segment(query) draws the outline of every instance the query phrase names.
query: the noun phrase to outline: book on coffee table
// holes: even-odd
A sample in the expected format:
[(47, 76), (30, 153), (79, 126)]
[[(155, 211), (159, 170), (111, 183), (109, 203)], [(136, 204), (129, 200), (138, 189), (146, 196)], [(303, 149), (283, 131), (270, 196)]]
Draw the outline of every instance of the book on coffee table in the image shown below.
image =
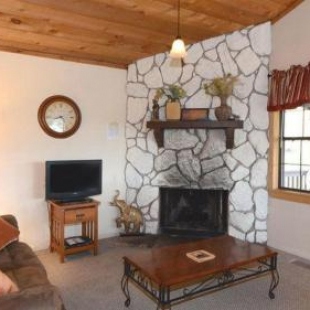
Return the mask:
[(195, 251), (194, 251), (186, 253), (186, 256), (194, 261), (199, 263), (211, 260), (215, 258), (215, 255), (211, 253), (204, 250), (197, 250)]

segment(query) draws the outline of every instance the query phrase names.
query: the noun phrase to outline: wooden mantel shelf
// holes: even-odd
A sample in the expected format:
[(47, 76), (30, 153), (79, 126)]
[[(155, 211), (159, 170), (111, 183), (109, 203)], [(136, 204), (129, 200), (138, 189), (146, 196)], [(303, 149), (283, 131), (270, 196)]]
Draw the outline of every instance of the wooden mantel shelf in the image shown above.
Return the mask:
[(243, 128), (243, 121), (239, 120), (215, 121), (217, 120), (183, 120), (159, 121), (147, 121), (147, 128), (154, 129), (154, 135), (159, 148), (164, 146), (164, 130), (167, 129), (224, 129), (226, 136), (226, 148), (231, 149), (234, 145), (234, 132), (236, 128)]

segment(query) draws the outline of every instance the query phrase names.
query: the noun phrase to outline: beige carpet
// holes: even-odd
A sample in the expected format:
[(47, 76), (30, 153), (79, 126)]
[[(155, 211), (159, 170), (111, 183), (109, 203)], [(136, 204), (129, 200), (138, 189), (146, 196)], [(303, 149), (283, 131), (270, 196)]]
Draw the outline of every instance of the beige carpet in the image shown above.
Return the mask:
[[(115, 239), (101, 240), (99, 255), (93, 256), (87, 252), (68, 257), (64, 264), (60, 264), (58, 254), (41, 251), (37, 253), (47, 270), (50, 281), (60, 289), (67, 310), (101, 309), (106, 310), (121, 310), (125, 309), (140, 310), (156, 309), (156, 305), (138, 289), (130, 284), (131, 303), (128, 309), (124, 305), (125, 299), (120, 287), (120, 283), (123, 272), (122, 256), (139, 251), (145, 251), (147, 247), (135, 246), (128, 241), (119, 242)], [(199, 310), (203, 309), (222, 310), (232, 309), (239, 310), (310, 310), (310, 266), (288, 254), (280, 253), (278, 261), (278, 268), (280, 276), (280, 284), (275, 291), (276, 299), (270, 300), (268, 296), (268, 290), (271, 279), (267, 276), (250, 281), (174, 306), (173, 310)]]

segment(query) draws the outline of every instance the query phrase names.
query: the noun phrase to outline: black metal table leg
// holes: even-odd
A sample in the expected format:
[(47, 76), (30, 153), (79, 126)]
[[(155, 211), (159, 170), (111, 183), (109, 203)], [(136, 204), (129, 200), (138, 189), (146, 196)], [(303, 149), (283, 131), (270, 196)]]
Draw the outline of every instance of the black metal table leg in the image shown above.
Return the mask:
[(271, 259), (271, 281), (269, 290), (269, 294), (268, 294), (270, 299), (274, 299), (275, 297), (275, 296), (274, 292), (273, 292), (278, 285), (279, 283), (279, 274), (277, 270), (277, 256), (273, 256)]
[(126, 307), (129, 307), (131, 301), (130, 296), (128, 285), (129, 277), (130, 266), (126, 263), (124, 265), (124, 274), (121, 280), (121, 288), (126, 298), (125, 303), (124, 303)]
[(165, 287), (160, 287), (159, 290), (158, 301), (156, 310), (166, 309), (171, 310), (170, 295), (170, 289)]

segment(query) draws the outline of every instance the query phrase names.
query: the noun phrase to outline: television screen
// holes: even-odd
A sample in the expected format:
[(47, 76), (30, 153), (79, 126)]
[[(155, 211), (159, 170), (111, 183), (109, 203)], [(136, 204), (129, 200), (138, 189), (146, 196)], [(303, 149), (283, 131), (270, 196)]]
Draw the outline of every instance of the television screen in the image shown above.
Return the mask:
[(46, 161), (46, 200), (74, 201), (84, 199), (90, 196), (102, 194), (102, 160), (66, 160), (64, 161)]

